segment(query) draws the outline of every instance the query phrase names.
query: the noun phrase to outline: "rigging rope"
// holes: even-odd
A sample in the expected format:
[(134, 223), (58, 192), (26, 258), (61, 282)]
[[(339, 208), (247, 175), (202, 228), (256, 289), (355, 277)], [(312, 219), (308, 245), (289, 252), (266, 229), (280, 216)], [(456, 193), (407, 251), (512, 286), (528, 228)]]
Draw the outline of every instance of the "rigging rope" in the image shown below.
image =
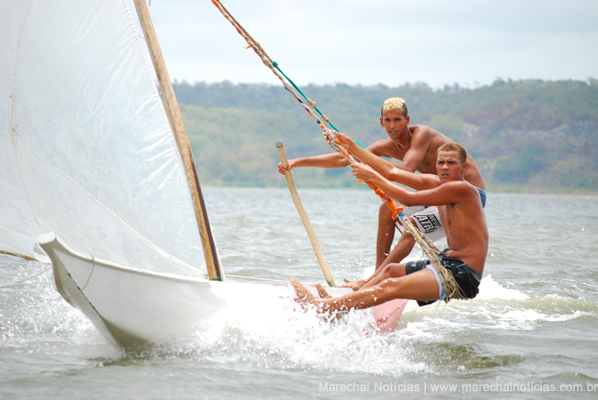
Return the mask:
[(49, 267), (34, 275), (19, 281), (12, 282), (8, 284), (1, 286), (0, 285), (0, 289), (2, 289), (19, 284), (23, 283), (32, 279), (43, 274), (53, 268), (50, 265)]
[[(220, 11), (227, 20), (235, 27), (237, 31), (260, 58), (265, 65), (279, 78), (286, 90), (290, 92), (322, 129), (325, 135), (333, 134), (333, 131), (326, 126), (313, 112), (312, 107), (320, 115), (322, 116), (322, 120), (329, 124), (334, 130), (339, 131), (316, 107), (316, 103), (306, 97), (292, 81), (278, 68), (278, 64), (272, 61), (265, 51), (238, 22), (218, 0), (212, 0), (212, 2)], [(367, 182), (367, 185), (375, 191), (393, 211), (393, 217), (396, 217), (399, 209), (394, 203), (382, 190), (378, 188), (371, 182)], [(334, 149), (342, 154), (352, 162), (356, 162), (355, 158), (351, 155), (342, 146), (330, 144)], [(299, 98), (297, 92), (301, 93), (306, 102)]]
[(454, 277), (448, 269), (443, 266), (439, 257), (439, 250), (428, 237), (419, 231), (407, 217), (403, 220), (400, 219), (396, 219), (401, 222), (405, 228), (415, 239), (420, 246), (433, 267), (438, 274), (439, 279), (446, 293), (445, 303), (452, 299), (468, 299), (463, 294)]
[[(404, 218), (403, 210), (403, 206), (396, 206), (393, 200), (371, 182), (364, 182), (377, 193), (380, 198), (384, 200), (388, 208), (393, 212), (392, 216), (395, 221), (397, 228), (401, 226), (409, 232), (420, 246), (438, 275), (440, 281), (447, 295), (444, 301), (448, 302), (451, 299), (466, 299), (459, 287), (452, 274), (443, 266), (439, 257), (440, 251), (426, 235), (420, 232), (408, 218)], [(333, 131), (327, 129), (324, 134), (332, 147), (348, 158), (350, 163), (357, 162), (347, 149), (345, 149), (338, 139), (334, 135)]]
[[(16, 281), (0, 286), (0, 290), (5, 288), (23, 283), (43, 274), (53, 268), (50, 266), (34, 275), (24, 279)], [(26, 255), (5, 250), (0, 250), (0, 254), (6, 254), (11, 256), (20, 257), (26, 260), (31, 261), (37, 261), (37, 259), (33, 257)]]
[[(282, 83), (286, 90), (290, 92), (295, 98), (304, 108), (322, 129), (326, 129), (326, 125), (320, 120), (322, 120), (335, 130), (338, 131), (325, 115), (323, 115), (317, 107), (315, 102), (305, 96), (305, 95), (280, 69), (277, 62), (272, 60), (258, 42), (254, 40), (251, 36), (236, 20), (221, 3), (219, 0), (212, 0), (212, 2), (220, 11), (223, 15), (233, 26), (237, 31), (260, 58), (266, 67), (272, 71)], [(320, 119), (313, 111), (322, 117)], [(303, 97), (303, 101), (300, 97)]]
[[(282, 283), (286, 284), (290, 284), (290, 281), (274, 279), (261, 278), (244, 276), (234, 275), (227, 274), (226, 277), (229, 278), (234, 278), (252, 280), (270, 282)], [(304, 285), (316, 286), (315, 285), (315, 284), (308, 283), (304, 283)]]
[[(346, 150), (334, 135), (334, 131), (339, 131), (317, 107), (315, 102), (308, 98), (280, 69), (277, 62), (272, 61), (266, 52), (228, 11), (219, 0), (211, 0), (214, 4), (260, 58), (265, 66), (269, 68), (278, 78), (286, 89), (303, 107), (321, 128), (332, 148), (347, 158), (350, 163), (360, 162)], [(411, 233), (426, 255), (437, 272), (440, 280), (447, 294), (446, 302), (453, 298), (465, 298), (459, 288), (452, 274), (441, 264), (436, 246), (407, 219), (403, 220), (403, 207), (398, 205), (379, 188), (371, 182), (365, 182), (385, 203), (391, 211), (397, 227), (403, 227)], [(321, 121), (314, 112), (321, 116)], [(327, 127), (324, 122), (328, 124), (332, 129)]]
[(29, 260), (36, 261), (38, 260), (34, 257), (27, 255), (13, 252), (6, 250), (0, 250), (0, 254), (5, 254), (17, 257), (20, 257), (26, 260)]

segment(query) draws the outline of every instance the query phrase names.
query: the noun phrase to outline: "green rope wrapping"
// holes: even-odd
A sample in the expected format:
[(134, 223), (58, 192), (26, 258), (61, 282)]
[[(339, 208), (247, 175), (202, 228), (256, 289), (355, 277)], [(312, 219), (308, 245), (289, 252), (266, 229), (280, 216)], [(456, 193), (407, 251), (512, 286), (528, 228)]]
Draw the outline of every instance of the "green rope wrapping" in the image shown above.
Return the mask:
[[(236, 20), (221, 3), (219, 0), (212, 0), (212, 3), (219, 9), (222, 14), (236, 29), (241, 36), (245, 39), (247, 43), (261, 59), (264, 64), (279, 78), (286, 90), (290, 92), (323, 130), (326, 129), (326, 125), (314, 114), (313, 109), (319, 115), (323, 121), (336, 131), (339, 131), (330, 121), (316, 106), (315, 102), (305, 96), (305, 95), (280, 69), (277, 62), (273, 62), (266, 52)], [(300, 97), (303, 97), (303, 101)]]

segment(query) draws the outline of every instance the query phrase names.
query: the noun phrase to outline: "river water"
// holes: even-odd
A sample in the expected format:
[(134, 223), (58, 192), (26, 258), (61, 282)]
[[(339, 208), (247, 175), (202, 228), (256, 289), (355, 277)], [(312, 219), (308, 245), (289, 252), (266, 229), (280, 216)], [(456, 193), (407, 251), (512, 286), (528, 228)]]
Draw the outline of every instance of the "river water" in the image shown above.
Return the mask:
[[(241, 399), (441, 398), (591, 398), (598, 398), (598, 262), (598, 197), (578, 195), (489, 194), (486, 210), (490, 234), (490, 248), (480, 292), (474, 301), (456, 301), (420, 308), (410, 302), (394, 332), (376, 335), (346, 321), (329, 324), (312, 315), (271, 315), (259, 308), (251, 313), (231, 313), (231, 317), (190, 339), (142, 352), (126, 353), (112, 346), (79, 311), (69, 306), (55, 291), (48, 265), (0, 255), (0, 399), (194, 399), (237, 398)], [(325, 282), (287, 189), (204, 188), (204, 194), (225, 271), (230, 274), (285, 280), (296, 278), (306, 282)], [(361, 277), (365, 268), (373, 266), (378, 199), (369, 191), (301, 190), (301, 196), (335, 280)], [(40, 273), (37, 277), (15, 285), (6, 286)]]

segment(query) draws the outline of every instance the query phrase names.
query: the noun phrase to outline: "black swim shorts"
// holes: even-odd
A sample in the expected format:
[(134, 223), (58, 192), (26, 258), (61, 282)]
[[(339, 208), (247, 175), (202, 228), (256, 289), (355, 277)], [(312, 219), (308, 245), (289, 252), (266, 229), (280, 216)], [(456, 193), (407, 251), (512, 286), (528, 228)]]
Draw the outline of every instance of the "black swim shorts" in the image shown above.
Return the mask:
[[(443, 266), (451, 272), (464, 296), (471, 299), (475, 297), (479, 292), (478, 288), (481, 280), (481, 274), (458, 258), (448, 258), (445, 255), (448, 250), (447, 248), (438, 255)], [(417, 261), (407, 263), (405, 269), (406, 275), (424, 269), (431, 261), (424, 259)], [(428, 301), (418, 301), (418, 305), (422, 306), (434, 303), (437, 300), (432, 300)]]

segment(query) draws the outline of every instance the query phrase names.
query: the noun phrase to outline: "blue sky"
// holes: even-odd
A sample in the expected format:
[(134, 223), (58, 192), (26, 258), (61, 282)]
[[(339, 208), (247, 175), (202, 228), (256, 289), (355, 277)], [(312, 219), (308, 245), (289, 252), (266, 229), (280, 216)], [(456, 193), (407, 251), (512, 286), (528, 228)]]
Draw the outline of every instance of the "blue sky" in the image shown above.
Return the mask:
[[(506, 0), (498, 1), (470, 0), (379, 0), (372, 2), (348, 0), (222, 0), (225, 6), (298, 85), (343, 83), (369, 85), (381, 83), (391, 86), (422, 81), (436, 88), (455, 83), (471, 88), (489, 84), (499, 77), (505, 79), (586, 80), (590, 77), (598, 78), (598, 0)], [(244, 50), (245, 42), (209, 0), (152, 0), (150, 10), (172, 79), (210, 82), (231, 81), (235, 83), (279, 82), (251, 50)]]

